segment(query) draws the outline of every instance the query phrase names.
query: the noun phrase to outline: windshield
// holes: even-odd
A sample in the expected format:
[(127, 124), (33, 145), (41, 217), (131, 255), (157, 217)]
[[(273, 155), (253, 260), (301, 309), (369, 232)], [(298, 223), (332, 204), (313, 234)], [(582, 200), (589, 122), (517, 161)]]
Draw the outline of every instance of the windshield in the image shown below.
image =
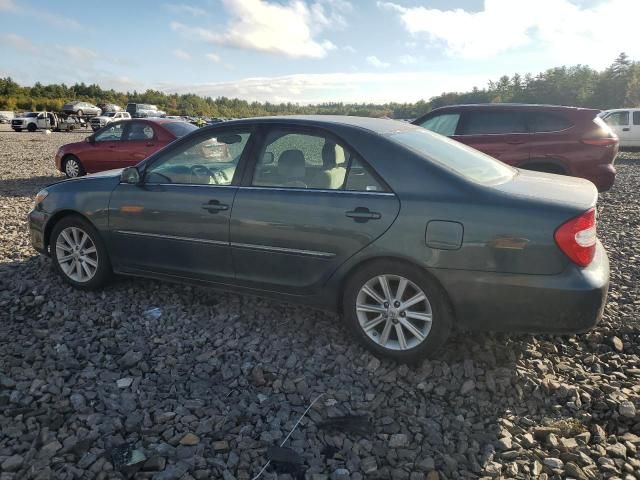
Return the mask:
[(38, 113), (36, 112), (29, 112), (24, 114), (23, 113), (23, 117), (37, 117), (38, 115)]
[(435, 162), (474, 182), (486, 184), (494, 183), (511, 178), (516, 173), (514, 169), (495, 159), (463, 144), (421, 128), (391, 134), (388, 138), (395, 142), (408, 148), (430, 160)]
[(110, 117), (114, 117), (116, 114), (116, 112), (107, 112), (103, 114), (103, 116)]

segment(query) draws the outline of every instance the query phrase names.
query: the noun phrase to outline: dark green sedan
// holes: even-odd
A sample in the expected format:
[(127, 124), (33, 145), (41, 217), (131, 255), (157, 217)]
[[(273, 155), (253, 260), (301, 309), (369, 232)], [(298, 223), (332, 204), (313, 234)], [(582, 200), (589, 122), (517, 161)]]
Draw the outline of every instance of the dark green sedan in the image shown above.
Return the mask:
[(596, 236), (596, 187), (586, 180), (518, 170), (454, 141), (407, 123), (354, 117), (310, 116), (258, 118), (228, 122), (194, 131), (133, 167), (55, 183), (38, 193), (29, 221), (33, 248), (52, 257), (54, 267), (67, 283), (82, 289), (100, 288), (114, 273), (202, 284), (309, 304), (339, 312), (359, 340), (375, 352), (408, 362), (437, 352), (455, 325), (468, 329), (540, 332), (573, 332), (587, 330), (600, 320), (608, 289), (609, 269), (607, 256)]

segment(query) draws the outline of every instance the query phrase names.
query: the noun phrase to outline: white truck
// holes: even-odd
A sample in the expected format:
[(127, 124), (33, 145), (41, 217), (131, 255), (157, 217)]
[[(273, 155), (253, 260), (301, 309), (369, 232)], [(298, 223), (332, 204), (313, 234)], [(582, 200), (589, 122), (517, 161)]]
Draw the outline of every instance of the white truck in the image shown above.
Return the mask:
[(621, 149), (636, 149), (640, 148), (640, 108), (625, 108), (621, 109), (604, 110), (599, 115), (611, 128), (619, 138), (619, 145)]
[(30, 132), (34, 132), (39, 129), (58, 131), (69, 131), (86, 126), (85, 120), (74, 117), (63, 118), (52, 112), (27, 112), (18, 115), (11, 120), (11, 126), (14, 131), (19, 132), (26, 130)]
[(122, 120), (131, 119), (130, 113), (123, 111), (118, 111), (116, 112), (106, 112), (98, 116), (91, 118), (90, 123), (91, 128), (96, 131), (108, 124), (112, 122)]

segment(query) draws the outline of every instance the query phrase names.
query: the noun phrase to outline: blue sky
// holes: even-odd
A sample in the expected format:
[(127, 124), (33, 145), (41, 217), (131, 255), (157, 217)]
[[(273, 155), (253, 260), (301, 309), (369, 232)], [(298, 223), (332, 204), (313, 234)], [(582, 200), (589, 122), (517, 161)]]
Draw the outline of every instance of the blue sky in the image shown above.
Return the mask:
[(22, 84), (82, 81), (120, 90), (155, 88), (169, 92), (238, 97), (250, 100), (305, 103), (331, 101), (415, 101), (448, 91), (480, 87), (503, 74), (538, 72), (557, 65), (587, 64), (599, 69), (606, 66), (624, 49), (631, 57), (640, 59), (636, 20), (640, 15), (640, 0), (191, 0), (111, 0), (107, 2), (23, 0), (0, 0), (0, 76), (9, 75)]

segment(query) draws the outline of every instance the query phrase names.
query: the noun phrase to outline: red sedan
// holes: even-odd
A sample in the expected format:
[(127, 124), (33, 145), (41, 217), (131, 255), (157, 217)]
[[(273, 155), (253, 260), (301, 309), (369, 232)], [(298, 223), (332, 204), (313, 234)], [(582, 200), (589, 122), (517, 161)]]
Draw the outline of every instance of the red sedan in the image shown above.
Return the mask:
[(70, 178), (92, 173), (135, 165), (153, 153), (190, 132), (198, 128), (194, 125), (180, 121), (165, 119), (137, 119), (110, 123), (81, 142), (71, 143), (63, 146), (59, 149), (55, 157), (56, 167)]

